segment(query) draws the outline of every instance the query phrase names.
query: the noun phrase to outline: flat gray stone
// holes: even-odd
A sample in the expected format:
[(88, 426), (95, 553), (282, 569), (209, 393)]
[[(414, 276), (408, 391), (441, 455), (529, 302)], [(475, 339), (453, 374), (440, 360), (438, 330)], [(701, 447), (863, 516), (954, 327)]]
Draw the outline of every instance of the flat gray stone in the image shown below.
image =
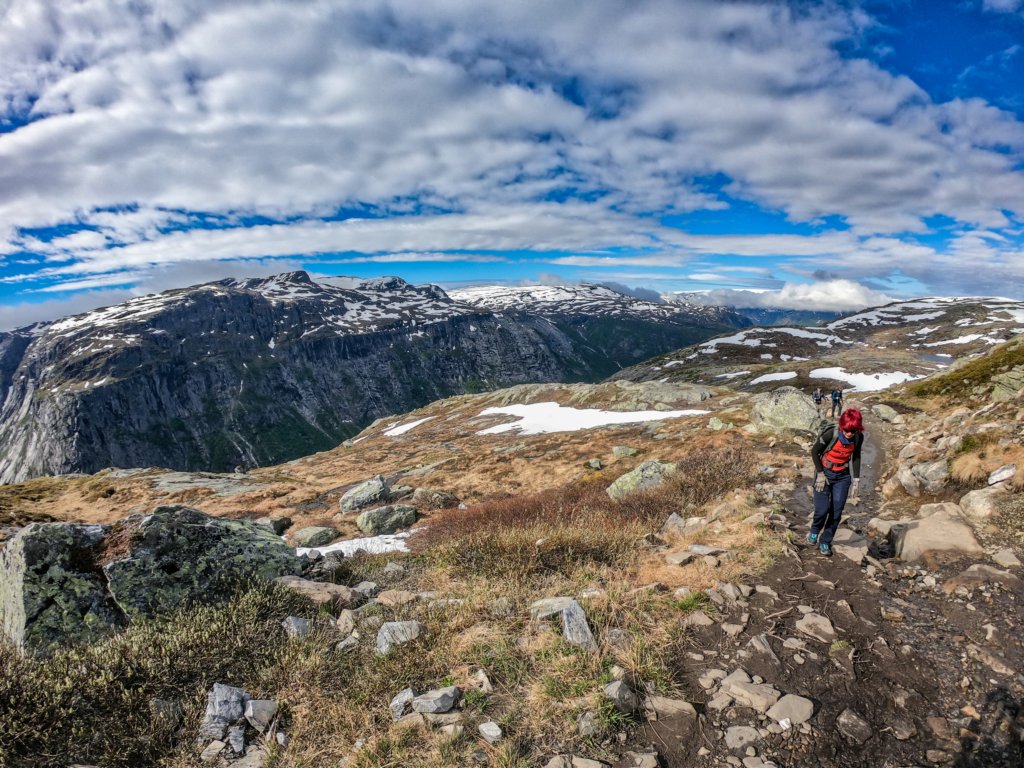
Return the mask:
[(502, 730), (498, 724), (492, 721), (488, 721), (479, 725), (478, 730), (481, 735), (488, 743), (493, 745), (500, 741), (503, 735)]
[(611, 701), (616, 710), (624, 714), (630, 714), (636, 711), (639, 706), (639, 701), (637, 695), (628, 684), (621, 680), (616, 680), (604, 686), (603, 693)]
[(414, 711), (423, 714), (441, 714), (450, 712), (457, 703), (461, 697), (461, 690), (453, 685), (440, 689), (436, 689), (417, 696), (412, 701), (412, 707)]
[(837, 635), (829, 619), (816, 613), (810, 612), (797, 621), (795, 626), (799, 631), (808, 636), (825, 643), (832, 643)]
[(847, 739), (859, 745), (864, 743), (873, 736), (873, 730), (870, 725), (865, 719), (849, 708), (843, 711), (836, 719), (836, 727)]
[(391, 652), (394, 648), (417, 639), (425, 632), (425, 626), (417, 621), (399, 621), (397, 622), (385, 622), (378, 631), (376, 642), (376, 651), (378, 655), (385, 655)]
[(247, 702), (244, 711), (244, 716), (251, 726), (261, 734), (267, 731), (271, 723), (276, 716), (278, 711), (278, 703), (275, 699), (263, 700), (254, 699)]
[(306, 638), (310, 633), (311, 629), (309, 621), (305, 618), (294, 616), (289, 616), (282, 621), (282, 625), (287, 635), (291, 638)]
[(763, 714), (779, 700), (780, 694), (773, 686), (765, 684), (744, 683), (740, 682), (730, 685), (727, 690), (723, 684), (722, 690), (732, 696), (737, 704), (750, 707)]
[(589, 626), (584, 611), (577, 601), (573, 600), (561, 612), (564, 639), (567, 644), (595, 652), (599, 649)]
[(791, 725), (798, 725), (807, 721), (814, 715), (814, 705), (811, 700), (794, 694), (786, 694), (767, 711), (767, 716), (778, 722), (788, 720)]
[(569, 605), (576, 602), (574, 598), (566, 596), (558, 596), (560, 597), (545, 598), (534, 602), (529, 608), (529, 612), (532, 619), (537, 620), (541, 620), (560, 613), (566, 609)]
[(1022, 563), (1012, 550), (1007, 548), (999, 551), (992, 555), (993, 562), (1005, 568), (1020, 567)]
[(394, 722), (400, 719), (405, 715), (407, 707), (409, 707), (416, 696), (412, 688), (407, 688), (396, 694), (389, 705)]
[(725, 735), (726, 746), (731, 750), (737, 751), (742, 750), (761, 739), (757, 729), (748, 726), (732, 726), (727, 729)]
[(1009, 464), (1000, 467), (992, 472), (989, 476), (987, 481), (989, 486), (1012, 479), (1016, 473), (1017, 469), (1015, 464)]

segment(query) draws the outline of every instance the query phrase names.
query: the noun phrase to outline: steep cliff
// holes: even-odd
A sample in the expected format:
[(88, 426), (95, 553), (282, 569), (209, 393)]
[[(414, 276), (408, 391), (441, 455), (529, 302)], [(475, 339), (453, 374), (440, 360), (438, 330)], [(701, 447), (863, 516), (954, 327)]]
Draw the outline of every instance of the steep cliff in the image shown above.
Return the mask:
[[(436, 286), (414, 287), (395, 277), (340, 285), (312, 281), (303, 271), (260, 280), (226, 280), (145, 297), (0, 337), (0, 386), (5, 396), (0, 414), (0, 482), (14, 482), (41, 475), (96, 471), (108, 466), (165, 466), (170, 468), (220, 470), (279, 462), (334, 446), (380, 416), (400, 413), (449, 395), (530, 382), (594, 380), (604, 374), (609, 359), (592, 342), (536, 313), (504, 314), (455, 302)], [(602, 334), (632, 345), (633, 331), (604, 317)], [(676, 337), (667, 333), (652, 354), (670, 349)], [(689, 330), (708, 338), (716, 330)]]
[(452, 299), (480, 308), (508, 313), (539, 315), (546, 318), (574, 341), (594, 373), (593, 380), (604, 378), (632, 365), (672, 350), (692, 345), (713, 336), (751, 325), (747, 318), (724, 308), (679, 302), (653, 302), (620, 293), (602, 285), (582, 284), (567, 286), (486, 286), (452, 291)]

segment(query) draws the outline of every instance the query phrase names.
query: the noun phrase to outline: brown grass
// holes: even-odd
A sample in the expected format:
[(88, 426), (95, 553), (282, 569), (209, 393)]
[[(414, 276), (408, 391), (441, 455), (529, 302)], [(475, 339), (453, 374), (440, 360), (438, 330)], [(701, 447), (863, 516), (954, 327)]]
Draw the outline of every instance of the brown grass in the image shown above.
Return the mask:
[(974, 486), (986, 479), (988, 475), (983, 459), (976, 453), (961, 455), (954, 459), (950, 468), (950, 473), (953, 479), (960, 485), (966, 487)]

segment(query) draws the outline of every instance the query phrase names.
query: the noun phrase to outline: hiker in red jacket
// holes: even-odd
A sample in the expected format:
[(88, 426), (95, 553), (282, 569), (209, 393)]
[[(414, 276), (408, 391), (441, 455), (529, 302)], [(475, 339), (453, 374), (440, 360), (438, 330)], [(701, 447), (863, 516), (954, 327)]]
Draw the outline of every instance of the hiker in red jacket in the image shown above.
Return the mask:
[(832, 556), (832, 541), (838, 528), (848, 497), (856, 498), (859, 491), (861, 454), (864, 437), (862, 414), (858, 409), (852, 408), (841, 413), (838, 425), (830, 425), (821, 431), (811, 449), (811, 457), (815, 467), (814, 488), (814, 516), (807, 539), (810, 544), (816, 544), (823, 555)]

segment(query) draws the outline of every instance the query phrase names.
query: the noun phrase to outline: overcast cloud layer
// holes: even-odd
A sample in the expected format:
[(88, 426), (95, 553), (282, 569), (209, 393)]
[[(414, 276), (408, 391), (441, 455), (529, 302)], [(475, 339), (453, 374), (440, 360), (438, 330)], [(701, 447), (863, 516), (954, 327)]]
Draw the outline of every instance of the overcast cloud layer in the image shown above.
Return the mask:
[[(826, 263), (841, 301), (885, 295), (886, 281), (897, 273), (921, 291), (1024, 296), (1024, 122), (979, 98), (936, 102), (913, 80), (854, 53), (875, 21), (857, 9), (775, 3), (588, 0), (571, 6), (539, 0), (252, 1), (212, 0), (13, 0), (0, 7), (0, 275), (8, 305), (55, 292), (163, 287), (242, 272), (256, 274), (326, 260), (341, 274), (347, 264), (379, 265), (382, 273), (402, 273), (402, 265), (461, 263), (472, 276), (501, 278), (510, 263), (661, 290), (680, 278), (725, 289), (749, 286), (791, 290), (790, 299), (816, 301), (823, 287), (798, 292)], [(808, 225), (801, 233), (694, 234), (664, 217), (728, 209), (739, 200)], [(983, 0), (993, 18), (1020, 12), (1020, 2)], [(941, 220), (943, 239), (928, 238)]]

